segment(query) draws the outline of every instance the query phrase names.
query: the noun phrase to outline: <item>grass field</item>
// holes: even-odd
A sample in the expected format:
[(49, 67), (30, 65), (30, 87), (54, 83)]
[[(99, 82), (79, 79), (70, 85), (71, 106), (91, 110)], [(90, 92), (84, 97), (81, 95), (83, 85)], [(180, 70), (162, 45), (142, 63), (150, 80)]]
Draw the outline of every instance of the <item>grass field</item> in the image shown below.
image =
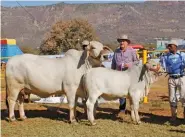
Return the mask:
[[(60, 105), (58, 104), (42, 104), (30, 103), (25, 105), (26, 114), (28, 118), (24, 121), (17, 121), (10, 123), (6, 121), (7, 115), (5, 111), (5, 92), (3, 86), (1, 88), (1, 133), (2, 137), (53, 137), (113, 137), (146, 137), (185, 137), (185, 122), (182, 118), (182, 108), (179, 102), (178, 109), (178, 119), (176, 122), (172, 123), (169, 122), (170, 110), (168, 101), (167, 82), (167, 78), (161, 78), (158, 82), (153, 85), (148, 97), (149, 103), (140, 105), (140, 115), (142, 123), (143, 124), (137, 125), (131, 122), (130, 113), (129, 102), (127, 105), (128, 113), (125, 115), (123, 120), (117, 117), (116, 115), (118, 112), (118, 104), (102, 104), (98, 107), (96, 120), (97, 126), (90, 126), (84, 114), (83, 108), (79, 106), (77, 109), (77, 115), (79, 120), (77, 125), (73, 125), (68, 123), (68, 106), (65, 104)], [(16, 117), (18, 117), (17, 105), (16, 107)], [(57, 108), (60, 108), (60, 113), (56, 112)]]

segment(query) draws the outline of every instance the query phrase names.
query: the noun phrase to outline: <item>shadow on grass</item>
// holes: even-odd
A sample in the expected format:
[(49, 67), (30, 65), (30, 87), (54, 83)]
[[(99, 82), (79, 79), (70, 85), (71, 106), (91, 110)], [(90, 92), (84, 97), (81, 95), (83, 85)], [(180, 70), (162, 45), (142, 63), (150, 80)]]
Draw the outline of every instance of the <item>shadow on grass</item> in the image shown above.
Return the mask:
[(185, 131), (181, 130), (172, 130), (172, 129), (168, 131), (172, 132), (176, 132), (181, 133), (185, 133)]
[(118, 117), (117, 118), (118, 111), (119, 113), (118, 109), (108, 108), (98, 107), (97, 110), (98, 112), (96, 114), (96, 119), (109, 119), (115, 121), (116, 120), (120, 120), (118, 121), (122, 120)]
[[(69, 122), (69, 109), (65, 108), (60, 108), (52, 106), (42, 105), (48, 109), (46, 110), (25, 110), (26, 116), (29, 118), (37, 118), (39, 117), (46, 118), (54, 120), (60, 120), (67, 123)], [(171, 122), (169, 121), (170, 117), (166, 116), (162, 116), (149, 113), (140, 112), (139, 114), (141, 118), (141, 121), (147, 123), (156, 124), (160, 125), (167, 124), (175, 126), (178, 126), (182, 124), (185, 124), (185, 121), (182, 119), (178, 119), (174, 122)], [(97, 108), (96, 119), (106, 119), (110, 120), (123, 122), (119, 117), (117, 117), (118, 111), (118, 109), (99, 107)], [(77, 111), (77, 119), (79, 120), (83, 120), (81, 119), (87, 120), (87, 118), (86, 114), (79, 111)], [(6, 109), (2, 109), (1, 112), (1, 120), (7, 120), (8, 114), (6, 111)], [(17, 119), (19, 117), (18, 110), (15, 110), (15, 115)], [(127, 110), (127, 117), (130, 117), (130, 111)], [(125, 122), (131, 123), (130, 122), (126, 120)]]
[(169, 97), (167, 96), (157, 96), (163, 101), (169, 101)]
[[(38, 118), (36, 117), (48, 118), (54, 120), (61, 120), (65, 122), (68, 122), (68, 114), (69, 110), (64, 108), (60, 108), (60, 113), (56, 110), (58, 110), (58, 107), (52, 107), (54, 106), (50, 107), (52, 106), (42, 105), (48, 109), (46, 110), (25, 110), (25, 115), (26, 113), (27, 118)], [(6, 109), (2, 109), (1, 112), (1, 120), (6, 120), (7, 122), (8, 113)], [(15, 117), (18, 118), (19, 118), (19, 111), (17, 110), (13, 111), (15, 112)]]
[(179, 118), (175, 121), (171, 122), (173, 121), (170, 121), (170, 118), (172, 117), (166, 116), (155, 115), (153, 114), (140, 112), (140, 116), (142, 115), (141, 121), (145, 122), (146, 123), (150, 123), (155, 124), (162, 125), (166, 124), (164, 125), (168, 124), (166, 125), (178, 126), (182, 124), (184, 124), (184, 120), (183, 119), (179, 119)]
[[(46, 110), (25, 110), (25, 115), (26, 113), (27, 118), (39, 118), (37, 117), (48, 118), (54, 120), (59, 120), (63, 121), (67, 123), (69, 122), (69, 109), (65, 108), (60, 108), (53, 106), (45, 105), (41, 105), (46, 108), (48, 109)], [(117, 109), (107, 108), (97, 108), (97, 111), (101, 111), (96, 113), (96, 119), (104, 119), (115, 120), (119, 120), (119, 118), (117, 118), (116, 114), (118, 111)], [(87, 116), (86, 114), (81, 112), (77, 110), (77, 120), (87, 120)], [(2, 109), (1, 112), (1, 120), (7, 120), (8, 114), (8, 113), (6, 109)], [(15, 110), (15, 117), (18, 118), (19, 118), (19, 111), (17, 110)], [(83, 106), (79, 106), (77, 107), (83, 108)]]

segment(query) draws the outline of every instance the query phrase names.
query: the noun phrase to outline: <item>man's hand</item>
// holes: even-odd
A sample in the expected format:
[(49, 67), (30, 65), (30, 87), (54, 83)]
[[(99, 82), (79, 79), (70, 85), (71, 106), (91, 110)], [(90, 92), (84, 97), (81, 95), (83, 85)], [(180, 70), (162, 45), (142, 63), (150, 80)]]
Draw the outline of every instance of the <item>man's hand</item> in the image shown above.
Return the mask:
[(152, 68), (152, 67), (148, 69), (151, 71), (158, 72), (160, 68), (160, 63), (159, 65), (158, 63), (156, 68)]
[(123, 67), (125, 68), (129, 68), (129, 65), (128, 64), (124, 64)]
[(128, 64), (122, 63), (120, 71), (121, 70), (123, 70), (124, 68), (124, 70), (129, 68), (129, 65)]

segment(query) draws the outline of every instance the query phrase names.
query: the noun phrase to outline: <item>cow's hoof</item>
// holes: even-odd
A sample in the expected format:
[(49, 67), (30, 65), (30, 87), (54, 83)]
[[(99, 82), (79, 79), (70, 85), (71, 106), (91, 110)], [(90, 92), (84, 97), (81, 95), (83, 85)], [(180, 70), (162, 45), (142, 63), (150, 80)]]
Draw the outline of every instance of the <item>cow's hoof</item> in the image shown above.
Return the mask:
[(97, 124), (95, 122), (91, 122), (91, 126), (95, 126)]
[(10, 117), (12, 118), (7, 118), (8, 122), (12, 122), (16, 121), (16, 120), (15, 116)]
[(71, 121), (70, 123), (74, 125), (78, 125), (78, 122), (75, 120)]
[(138, 125), (142, 123), (141, 121), (138, 121), (137, 124)]
[(26, 116), (22, 116), (18, 119), (21, 121), (23, 121), (28, 118)]

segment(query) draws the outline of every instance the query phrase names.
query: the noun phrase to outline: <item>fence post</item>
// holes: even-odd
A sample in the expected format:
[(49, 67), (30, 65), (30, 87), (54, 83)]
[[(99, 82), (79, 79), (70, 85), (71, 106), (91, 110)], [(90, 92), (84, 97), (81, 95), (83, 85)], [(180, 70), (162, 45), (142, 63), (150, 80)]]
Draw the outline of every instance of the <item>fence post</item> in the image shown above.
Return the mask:
[(143, 64), (146, 64), (147, 60), (147, 50), (143, 50), (143, 62), (142, 60)]
[[(147, 56), (148, 58), (147, 54), (147, 50), (143, 50), (143, 60), (142, 61), (143, 65), (146, 64), (147, 60)], [(143, 103), (148, 103), (148, 99), (147, 96), (144, 96)]]

